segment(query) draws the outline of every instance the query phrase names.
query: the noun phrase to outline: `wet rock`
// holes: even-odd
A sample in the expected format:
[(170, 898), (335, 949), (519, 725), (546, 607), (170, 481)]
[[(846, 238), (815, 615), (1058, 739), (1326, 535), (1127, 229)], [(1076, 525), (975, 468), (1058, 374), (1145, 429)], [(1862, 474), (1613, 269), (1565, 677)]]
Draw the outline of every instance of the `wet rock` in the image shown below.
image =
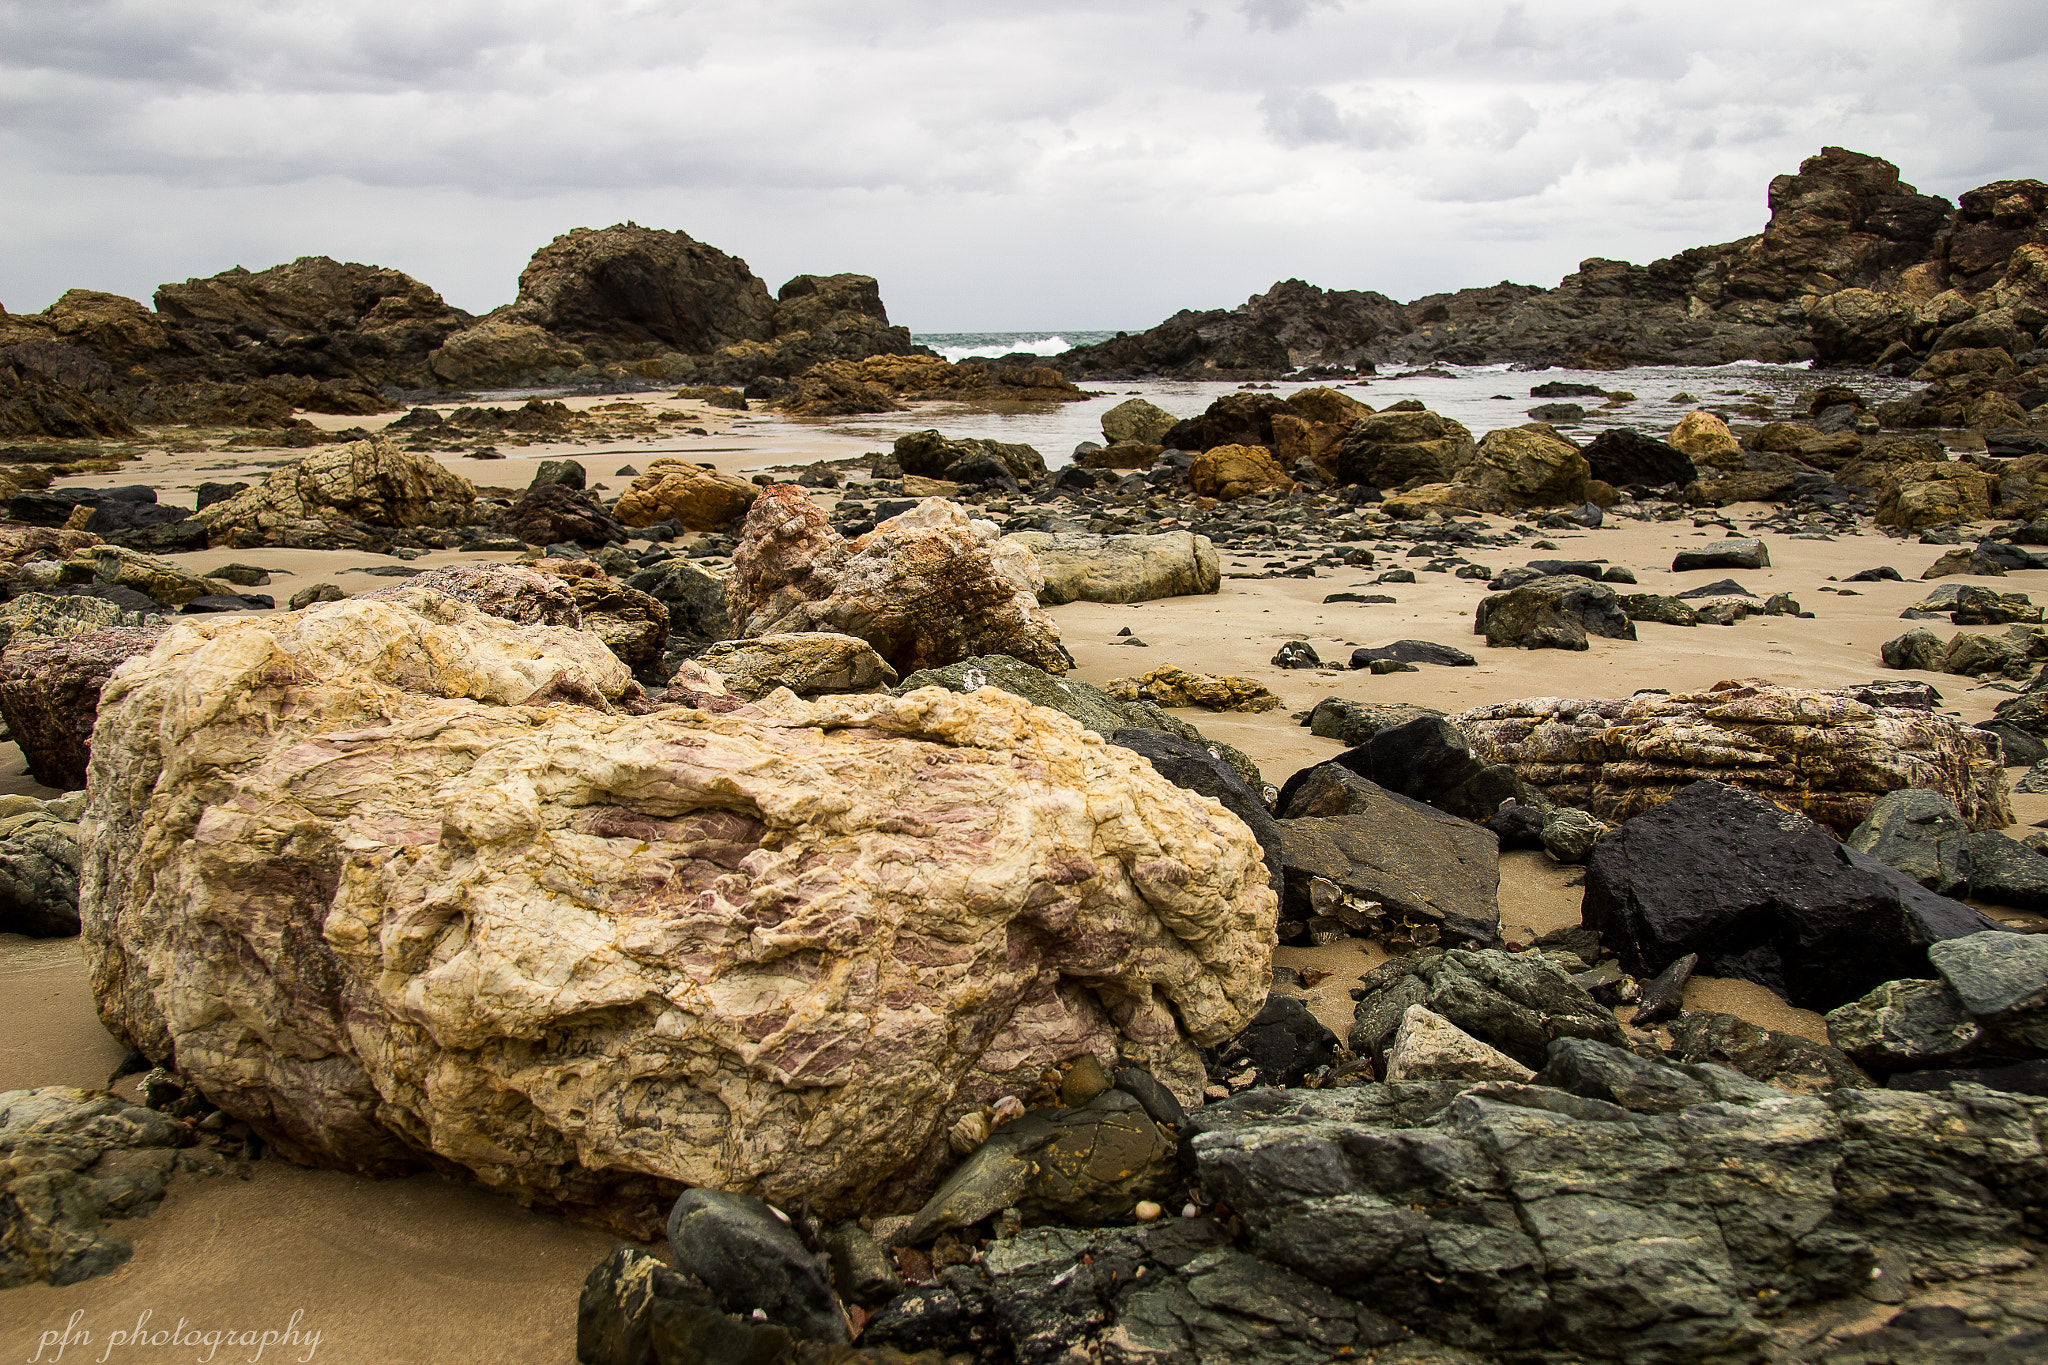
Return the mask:
[(1816, 1094), (1843, 1087), (1869, 1087), (1875, 1083), (1837, 1048), (1790, 1033), (1769, 1030), (1727, 1013), (1683, 1012), (1671, 1026), (1674, 1055), (1683, 1063), (1720, 1065), (1748, 1077), (1797, 1094)]
[[(1376, 730), (1368, 740), (1329, 762), (1388, 790), (1473, 821), (1489, 819), (1506, 799), (1519, 799), (1530, 794), (1503, 765), (1489, 765), (1474, 756), (1464, 735), (1443, 717), (1427, 715)], [(1318, 775), (1318, 768), (1309, 768), (1292, 775), (1281, 791), (1279, 809), (1292, 814), (1326, 814), (1335, 810), (1310, 809), (1295, 799), (1298, 788)]]
[(1221, 582), (1220, 562), (1210, 539), (1181, 530), (1141, 536), (1100, 536), (1084, 532), (1020, 532), (1005, 537), (1005, 542), (1030, 550), (1045, 580), (1037, 596), (1042, 605), (1060, 605), (1075, 601), (1133, 603), (1172, 597), (1217, 593)]
[[(389, 600), (352, 599), (302, 613), (177, 625), (101, 707), (89, 821), (114, 834), (89, 845), (80, 881), (85, 947), (107, 1022), (130, 1046), (168, 1057), (217, 1104), (295, 1160), (372, 1171), (481, 1158), (526, 1197), (649, 1231), (681, 1183), (800, 1202), (827, 1218), (913, 1194), (958, 1114), (1031, 1086), (1046, 1065), (1088, 1050), (1127, 1057), (1191, 1098), (1204, 1082), (1197, 1051), (1231, 1036), (1263, 1005), (1275, 909), (1259, 847), (1239, 823), (1073, 724), (996, 691), (773, 700), (719, 715), (693, 706), (629, 715), (631, 676), (594, 635), (558, 626), (519, 626), (409, 585)], [(654, 1035), (726, 1062), (707, 1072), (645, 1067)], [(242, 793), (233, 809), (176, 800), (197, 771)], [(265, 1040), (315, 1037), (328, 1052), (312, 1072), (290, 1067)], [(794, 1151), (779, 1136), (823, 1114), (834, 1137)], [(180, 1007), (201, 981), (230, 1008), (198, 1017)], [(242, 956), (253, 914), (264, 919), (268, 956)], [(559, 1066), (505, 1040), (546, 1035)], [(1103, 801), (1124, 812), (1112, 822), (1068, 818)], [(429, 1093), (405, 1089), (419, 1067), (443, 1077)], [(1030, 768), (1033, 801), (1017, 801), (1019, 764)], [(691, 1009), (646, 1006), (681, 990)]]
[(1003, 542), (992, 523), (971, 520), (960, 507), (928, 498), (852, 544), (844, 540), (794, 485), (766, 487), (750, 512), (735, 553), (729, 603), (738, 636), (829, 630), (866, 640), (901, 674), (954, 663), (976, 655), (1003, 653), (1054, 674), (1068, 669), (1056, 626), (1036, 602), (1043, 578), (1029, 552)]
[(1612, 587), (1575, 576), (1547, 577), (1490, 595), (1480, 601), (1475, 613), (1474, 633), (1484, 635), (1490, 647), (1587, 649), (1588, 634), (1614, 639), (1635, 639), (1635, 632)]
[(1028, 1224), (1055, 1222), (1093, 1226), (1130, 1219), (1138, 1202), (1166, 1194), (1178, 1175), (1175, 1147), (1131, 1094), (1113, 1088), (1079, 1109), (1039, 1108), (1003, 1125), (952, 1173), (915, 1216), (903, 1235), (906, 1242), (921, 1243), (949, 1228), (967, 1227), (1007, 1208), (1017, 1208)]
[(113, 1271), (130, 1258), (129, 1238), (105, 1226), (105, 1219), (148, 1215), (162, 1198), (176, 1162), (176, 1150), (190, 1141), (187, 1129), (175, 1120), (104, 1093), (56, 1086), (0, 1092), (0, 1289), (35, 1283), (67, 1286)]
[(1865, 688), (1829, 692), (1777, 686), (1757, 680), (1730, 680), (1693, 694), (1648, 692), (1620, 699), (1531, 698), (1477, 708), (1451, 717), (1480, 762), (1511, 765), (1518, 778), (1556, 804), (1581, 808), (1614, 823), (1654, 807), (1705, 774), (1765, 792), (1844, 834), (1862, 822), (1885, 792), (1922, 787), (1949, 797), (1973, 826), (1998, 827), (2011, 822), (2011, 804), (1993, 737), (1935, 712), (1922, 700)]
[(677, 1267), (705, 1283), (724, 1312), (744, 1317), (760, 1312), (766, 1321), (804, 1340), (842, 1342), (847, 1339), (846, 1321), (820, 1257), (808, 1249), (792, 1226), (759, 1198), (692, 1188), (677, 1198), (667, 1222), (667, 1236)]
[(1762, 540), (1754, 538), (1733, 538), (1712, 542), (1703, 546), (1682, 550), (1674, 557), (1672, 572), (1684, 572), (1706, 569), (1756, 570), (1770, 566), (1770, 557)]
[(1583, 918), (1633, 976), (1652, 977), (1685, 953), (1699, 953), (1702, 973), (1756, 981), (1802, 1008), (1829, 1009), (1857, 998), (1881, 982), (1924, 973), (1928, 944), (1997, 926), (1969, 907), (1932, 893), (1888, 866), (1842, 845), (1809, 819), (1736, 787), (1703, 779), (1596, 843), (1589, 860)]

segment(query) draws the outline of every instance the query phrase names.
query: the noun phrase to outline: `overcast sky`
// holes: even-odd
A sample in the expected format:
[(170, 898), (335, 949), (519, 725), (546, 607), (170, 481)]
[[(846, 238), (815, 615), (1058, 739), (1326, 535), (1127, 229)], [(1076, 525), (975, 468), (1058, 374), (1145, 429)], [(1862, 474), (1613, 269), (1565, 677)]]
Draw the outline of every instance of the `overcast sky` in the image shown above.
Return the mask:
[(1727, 0), (1712, 4), (1581, 0), (1180, 0), (0, 0), (0, 305), (31, 312), (74, 285), (146, 298), (160, 282), (320, 254), (406, 269), (475, 313), (509, 301), (530, 252), (560, 231), (627, 220), (682, 231), (745, 259), (773, 288), (797, 272), (876, 275), (893, 319), (920, 331), (1147, 327), (1181, 307), (1233, 306), (1282, 277), (1411, 297), (1504, 278), (1550, 286), (1588, 255), (1644, 260), (1760, 230), (1768, 180), (1830, 143), (1887, 157), (1922, 191), (1950, 196), (1993, 179), (2048, 175), (2048, 4), (2038, 0)]

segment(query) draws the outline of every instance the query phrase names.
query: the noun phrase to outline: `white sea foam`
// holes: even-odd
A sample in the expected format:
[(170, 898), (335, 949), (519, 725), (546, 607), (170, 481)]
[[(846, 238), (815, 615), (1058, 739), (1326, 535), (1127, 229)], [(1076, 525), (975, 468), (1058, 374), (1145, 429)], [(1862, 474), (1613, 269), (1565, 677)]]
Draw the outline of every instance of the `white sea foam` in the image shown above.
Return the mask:
[(1021, 352), (1047, 356), (1059, 354), (1071, 348), (1073, 344), (1058, 333), (1012, 340), (983, 340), (965, 344), (934, 346), (940, 355), (950, 361), (957, 362), (976, 356), (992, 357), (1015, 352)]

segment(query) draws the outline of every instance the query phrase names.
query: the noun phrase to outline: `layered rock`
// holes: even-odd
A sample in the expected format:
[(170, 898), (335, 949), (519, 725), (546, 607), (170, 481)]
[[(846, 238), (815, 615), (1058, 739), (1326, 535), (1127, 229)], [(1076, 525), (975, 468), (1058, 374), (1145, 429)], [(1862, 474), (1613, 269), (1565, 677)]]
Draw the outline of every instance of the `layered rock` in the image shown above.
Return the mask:
[(1559, 804), (1582, 807), (1612, 822), (1651, 808), (1694, 781), (1711, 778), (1754, 790), (1845, 834), (1862, 822), (1882, 795), (1906, 787), (1927, 787), (1951, 799), (1975, 828), (1997, 828), (2011, 822), (2011, 805), (1996, 739), (1921, 705), (1890, 704), (1899, 698), (1874, 689), (1819, 691), (1752, 681), (1728, 681), (1697, 693), (1643, 694), (1621, 699), (1527, 698), (1469, 710), (1452, 717), (1483, 761), (1510, 764), (1520, 778)]
[[(76, 791), (45, 802), (23, 795), (0, 796), (0, 931), (32, 937), (67, 937), (79, 933), (79, 875), (78, 820), (84, 805), (84, 792)], [(0, 1232), (0, 1244), (8, 1239)]]
[(865, 642), (843, 634), (817, 632), (797, 634), (773, 634), (742, 640), (714, 644), (697, 654), (695, 662), (715, 673), (735, 695), (751, 701), (767, 695), (780, 687), (806, 698), (823, 694), (871, 692), (886, 689), (898, 682), (898, 674)]
[(1071, 350), (1058, 358), (1059, 366), (1072, 377), (1121, 379), (1157, 376), (1189, 379), (1272, 378), (1303, 367), (1371, 370), (1371, 361), (1383, 345), (1408, 329), (1403, 309), (1390, 298), (1368, 291), (1324, 290), (1290, 278), (1232, 310), (1182, 311), (1147, 331)]
[(775, 394), (775, 406), (793, 416), (830, 416), (899, 410), (905, 401), (942, 400), (989, 402), (1057, 402), (1081, 400), (1086, 395), (1050, 365), (967, 361), (955, 364), (931, 355), (881, 355), (858, 360), (834, 360), (813, 366)]
[(1004, 539), (1031, 552), (1045, 580), (1037, 595), (1042, 605), (1062, 605), (1074, 601), (1132, 603), (1171, 597), (1217, 593), (1221, 582), (1220, 560), (1211, 540), (1184, 530), (1137, 536), (1100, 536), (1085, 532), (1018, 532)]
[(657, 343), (685, 353), (703, 353), (744, 340), (765, 341), (773, 335), (774, 303), (765, 286), (741, 260), (679, 232), (623, 224), (599, 230), (576, 228), (537, 250), (521, 273), (517, 299), (502, 315), (503, 321), (530, 324), (564, 339), (629, 344)]
[(1195, 1046), (1230, 1037), (1262, 1004), (1275, 908), (1257, 843), (1237, 820), (1067, 721), (999, 693), (859, 697), (711, 714), (694, 708), (624, 716), (627, 670), (585, 632), (509, 623), (426, 591), (272, 617), (184, 622), (104, 695), (85, 834), (85, 944), (103, 1020), (126, 1042), (176, 1063), (214, 1102), (300, 1160), (378, 1171), (444, 1158), (526, 1198), (588, 1211), (647, 1235), (678, 1181), (807, 1204), (828, 1215), (884, 1206), (918, 1183), (952, 1119), (1079, 1053), (1132, 1057), (1184, 1095), (1203, 1083)]
[(736, 548), (729, 604), (739, 637), (824, 630), (855, 636), (873, 646), (900, 674), (950, 664), (977, 654), (1005, 654), (1051, 673), (1068, 668), (1056, 626), (1036, 602), (1043, 579), (1030, 552), (1004, 541), (993, 523), (971, 519), (958, 505), (931, 498), (854, 541), (846, 542), (795, 485), (770, 485), (750, 510)]
[(471, 481), (449, 472), (431, 457), (402, 449), (380, 435), (371, 439), (330, 447), (269, 475), (263, 483), (200, 510), (195, 517), (206, 524), (215, 543), (256, 544), (271, 542), (298, 523), (336, 519), (394, 527), (452, 527), (467, 521), (476, 495)]

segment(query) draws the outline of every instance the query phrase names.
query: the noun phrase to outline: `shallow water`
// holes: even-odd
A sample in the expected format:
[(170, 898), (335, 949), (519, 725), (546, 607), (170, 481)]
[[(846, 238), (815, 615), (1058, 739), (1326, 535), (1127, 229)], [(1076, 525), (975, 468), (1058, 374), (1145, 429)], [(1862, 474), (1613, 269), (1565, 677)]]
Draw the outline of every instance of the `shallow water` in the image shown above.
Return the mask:
[[(1905, 395), (1922, 387), (1912, 381), (1850, 372), (1815, 371), (1804, 366), (1740, 362), (1717, 367), (1644, 367), (1605, 372), (1562, 370), (1512, 370), (1507, 366), (1451, 367), (1399, 373), (1330, 385), (1380, 410), (1408, 398), (1467, 426), (1475, 436), (1530, 421), (1529, 410), (1545, 403), (1576, 403), (1588, 409), (1584, 419), (1555, 425), (1582, 443), (1607, 427), (1625, 426), (1662, 436), (1687, 412), (1702, 406), (1736, 421), (1805, 420), (1808, 414), (1802, 396), (1827, 383), (1847, 383), (1871, 405)], [(964, 406), (816, 421), (823, 429), (868, 440), (879, 450), (906, 432), (934, 427), (949, 436), (986, 438), (1033, 445), (1054, 469), (1070, 462), (1073, 448), (1082, 441), (1101, 441), (1100, 414), (1131, 396), (1141, 396), (1178, 417), (1198, 416), (1217, 397), (1249, 387), (1283, 396), (1315, 384), (1281, 383), (1247, 386), (1226, 382), (1175, 381), (1084, 385), (1092, 396), (1080, 402), (983, 408)], [(1635, 394), (1634, 401), (1606, 407), (1599, 398), (1546, 399), (1530, 397), (1529, 389), (1557, 380)], [(1771, 417), (1736, 411), (1749, 404), (1767, 404)]]

